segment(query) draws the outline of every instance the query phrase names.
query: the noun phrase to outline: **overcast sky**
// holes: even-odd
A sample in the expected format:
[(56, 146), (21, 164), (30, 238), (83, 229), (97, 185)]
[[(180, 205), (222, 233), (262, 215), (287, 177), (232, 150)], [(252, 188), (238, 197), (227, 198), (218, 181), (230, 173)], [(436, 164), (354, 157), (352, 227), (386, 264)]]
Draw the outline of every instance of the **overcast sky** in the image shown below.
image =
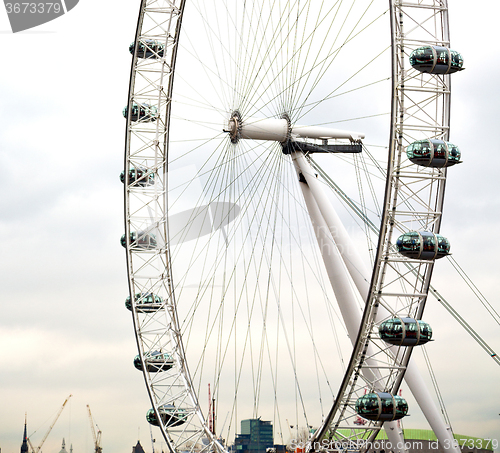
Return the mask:
[[(148, 453), (152, 449), (145, 413), (150, 406), (142, 377), (131, 365), (136, 349), (130, 313), (124, 308), (127, 286), (124, 249), (118, 243), (123, 230), (122, 186), (118, 178), (123, 165), (125, 122), (120, 112), (126, 101), (131, 57), (127, 50), (135, 31), (139, 1), (112, 1), (84, 0), (62, 18), (26, 32), (11, 34), (6, 12), (0, 10), (0, 37), (3, 56), (0, 78), (0, 249), (1, 300), (0, 333), (0, 447), (3, 453), (16, 453), (20, 449), (25, 411), (28, 415), (28, 430), (36, 447), (67, 395), (74, 394), (42, 450), (57, 453), (63, 437), (74, 446), (74, 453), (90, 453), (93, 447), (86, 411), (88, 403), (103, 434), (104, 453), (129, 452), (139, 438)], [(498, 311), (500, 204), (500, 146), (497, 138), (500, 98), (498, 83), (500, 77), (498, 18), (500, 7), (496, 0), (477, 2), (477, 9), (464, 0), (450, 5), (452, 47), (464, 55), (466, 70), (453, 78), (452, 122), (451, 141), (461, 148), (464, 163), (454, 169), (448, 184), (443, 227), (451, 241), (455, 258)], [(429, 307), (427, 316), (434, 328), (436, 341), (427, 348), (456, 433), (500, 439), (500, 369), (435, 300)], [(496, 351), (500, 353), (500, 330), (446, 261), (436, 267), (433, 283)], [(428, 427), (416, 409), (405, 422), (405, 427)], [(153, 434), (160, 442), (159, 431)]]

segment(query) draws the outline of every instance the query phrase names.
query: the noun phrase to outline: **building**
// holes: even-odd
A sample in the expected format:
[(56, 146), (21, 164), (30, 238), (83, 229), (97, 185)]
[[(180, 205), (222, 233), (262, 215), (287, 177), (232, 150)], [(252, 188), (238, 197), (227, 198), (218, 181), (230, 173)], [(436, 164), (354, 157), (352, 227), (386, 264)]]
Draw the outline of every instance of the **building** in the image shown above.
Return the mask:
[(23, 441), (21, 447), (21, 453), (28, 453), (29, 447), (28, 449), (27, 432), (27, 418), (25, 414), (24, 434), (23, 437)]
[(139, 440), (138, 440), (136, 445), (132, 447), (132, 453), (145, 453), (143, 448)]
[(62, 447), (59, 453), (68, 453), (65, 446), (65, 440), (63, 437), (62, 443)]
[(241, 421), (241, 434), (236, 435), (235, 443), (232, 449), (239, 453), (266, 453), (267, 448), (273, 448), (274, 443), (273, 436), (273, 429), (271, 421), (263, 421), (259, 419), (249, 419)]

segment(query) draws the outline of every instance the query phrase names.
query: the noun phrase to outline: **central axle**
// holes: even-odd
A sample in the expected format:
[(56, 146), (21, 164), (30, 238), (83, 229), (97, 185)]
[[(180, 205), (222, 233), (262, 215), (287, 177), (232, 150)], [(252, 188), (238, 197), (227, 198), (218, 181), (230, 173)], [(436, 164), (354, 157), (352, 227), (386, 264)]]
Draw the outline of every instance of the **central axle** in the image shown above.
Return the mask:
[(307, 138), (321, 140), (326, 146), (328, 139), (347, 139), (353, 142), (358, 142), (366, 136), (362, 133), (342, 130), (325, 127), (315, 126), (292, 125), (289, 118), (285, 115), (281, 118), (267, 118), (263, 119), (257, 118), (250, 118), (243, 120), (238, 112), (234, 112), (228, 123), (228, 128), (223, 130), (231, 135), (231, 141), (234, 143), (241, 139), (247, 139), (271, 141), (275, 141), (285, 144), (290, 141)]

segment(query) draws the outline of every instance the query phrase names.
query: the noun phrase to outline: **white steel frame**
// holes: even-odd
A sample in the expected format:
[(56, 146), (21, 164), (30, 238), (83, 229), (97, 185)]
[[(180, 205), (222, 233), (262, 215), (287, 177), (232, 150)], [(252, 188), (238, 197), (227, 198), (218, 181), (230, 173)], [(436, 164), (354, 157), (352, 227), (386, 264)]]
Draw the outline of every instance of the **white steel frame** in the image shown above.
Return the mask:
[[(448, 451), (457, 451), (450, 428), (445, 425), (414, 365), (408, 365), (412, 348), (390, 348), (378, 339), (377, 327), (383, 320), (395, 316), (408, 316), (421, 319), (427, 298), (434, 262), (404, 258), (395, 251), (394, 244), (400, 234), (414, 230), (439, 232), (443, 205), (447, 169), (420, 168), (407, 160), (404, 151), (411, 142), (425, 138), (449, 140), (450, 76), (422, 74), (408, 66), (408, 57), (412, 50), (423, 45), (449, 46), (448, 13), (446, 1), (431, 1), (406, 2), (395, 0), (390, 4), (393, 31), (393, 100), (391, 141), (384, 214), (381, 224), (379, 245), (368, 299), (350, 364), (337, 398), (328, 418), (312, 439), (319, 446), (325, 436), (337, 441), (352, 441), (354, 446), (363, 440), (373, 441), (382, 425), (380, 421), (361, 428), (353, 424), (356, 414), (353, 406), (357, 398), (367, 391), (383, 391), (396, 394), (404, 375), (411, 390), (444, 449)], [(367, 370), (378, 371), (382, 376), (378, 383), (371, 381)], [(351, 429), (352, 435), (335, 434), (337, 428)], [(423, 18), (417, 21), (415, 11)], [(368, 359), (377, 363), (372, 368)], [(412, 25), (403, 27), (408, 21)]]
[[(444, 448), (450, 451), (443, 442), (452, 438), (422, 384), (417, 372), (408, 368), (412, 348), (388, 347), (378, 336), (377, 326), (385, 319), (394, 316), (407, 316), (422, 319), (434, 262), (404, 258), (395, 252), (394, 242), (401, 233), (414, 230), (439, 231), (443, 206), (446, 169), (429, 169), (411, 164), (404, 155), (405, 147), (413, 141), (425, 138), (449, 139), (450, 76), (422, 74), (408, 66), (408, 56), (413, 49), (428, 44), (449, 47), (447, 0), (418, 0), (413, 2), (390, 0), (393, 46), (393, 98), (387, 183), (377, 256), (370, 285), (365, 284), (370, 275), (356, 255), (324, 256), (325, 263), (335, 288), (344, 285), (338, 297), (351, 338), (356, 338), (350, 363), (329, 415), (311, 439), (310, 447), (314, 450), (326, 439), (358, 442), (374, 439), (383, 423), (354, 424), (354, 403), (366, 390), (396, 393), (406, 372), (408, 382)], [(192, 385), (177, 316), (168, 245), (167, 190), (169, 123), (176, 58), (185, 0), (142, 0), (135, 42), (159, 41), (165, 45), (164, 55), (149, 59), (137, 58), (137, 44), (132, 65), (128, 103), (125, 163), (125, 232), (130, 295), (137, 342), (147, 388), (156, 414), (160, 418), (159, 406), (169, 404), (182, 409), (187, 423), (169, 429), (160, 422), (160, 428), (172, 452), (193, 449), (195, 445), (204, 445), (203, 449), (223, 451), (223, 447), (209, 430)], [(301, 186), (313, 223), (319, 226), (318, 241), (328, 232), (342, 232), (343, 228), (331, 207), (326, 203), (305, 155), (298, 151), (292, 157), (297, 170), (305, 179)], [(167, 351), (174, 359), (175, 365), (167, 380), (147, 371), (145, 359), (147, 353), (155, 350)], [(160, 310), (145, 313), (138, 309), (134, 294), (167, 294)], [(133, 103), (155, 105), (159, 114), (154, 121), (131, 121), (130, 114)], [(129, 235), (136, 230), (155, 236), (158, 245), (150, 250), (132, 246)], [(154, 175), (154, 184), (149, 186), (128, 180), (130, 168), (143, 168)], [(361, 296), (368, 301), (360, 323), (348, 282), (353, 279)], [(347, 235), (332, 236), (340, 250), (352, 250)], [(390, 438), (395, 442), (403, 437), (395, 429)], [(340, 434), (339, 428), (350, 430), (350, 435)], [(348, 271), (341, 275), (344, 264)]]
[[(202, 436), (210, 436), (195, 394), (192, 389), (175, 308), (175, 295), (172, 288), (168, 242), (167, 207), (168, 135), (172, 93), (176, 58), (185, 0), (162, 1), (152, 0), (142, 0), (135, 39), (135, 43), (141, 42), (156, 41), (164, 44), (164, 55), (145, 59), (137, 57), (139, 46), (135, 45), (129, 89), (125, 162), (125, 231), (129, 285), (135, 333), (146, 385), (157, 419), (161, 420), (159, 405), (172, 404), (184, 410), (179, 416), (188, 420), (181, 429), (167, 429), (162, 422), (159, 426), (170, 450), (187, 449), (186, 445), (190, 442), (196, 443)], [(160, 375), (147, 371), (146, 353), (155, 349), (167, 353), (174, 359), (175, 365), (166, 382), (164, 378), (158, 387), (155, 379)], [(158, 310), (146, 313), (137, 308), (136, 294), (167, 294)], [(131, 121), (131, 108), (134, 103), (156, 106), (158, 115), (155, 121)], [(158, 246), (151, 250), (131, 246), (130, 233), (140, 231), (155, 236)], [(154, 175), (154, 184), (149, 186), (129, 181), (129, 171), (133, 168), (143, 168)]]

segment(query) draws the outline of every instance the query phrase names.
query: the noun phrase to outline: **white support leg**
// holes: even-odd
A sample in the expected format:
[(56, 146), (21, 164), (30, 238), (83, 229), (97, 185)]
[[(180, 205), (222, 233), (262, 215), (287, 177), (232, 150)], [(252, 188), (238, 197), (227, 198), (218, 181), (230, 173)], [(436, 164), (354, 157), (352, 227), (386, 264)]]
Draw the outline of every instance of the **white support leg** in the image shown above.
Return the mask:
[(461, 453), (460, 448), (456, 445), (451, 428), (444, 423), (441, 413), (436, 406), (430, 393), (426, 386), (415, 362), (410, 361), (406, 370), (404, 378), (411, 392), (415, 398), (437, 438), (441, 449), (448, 452)]
[(331, 204), (315, 174), (312, 168), (305, 158), (303, 152), (297, 152), (292, 154), (292, 158), (295, 164), (303, 175), (318, 205), (319, 209), (340, 252), (351, 277), (363, 298), (366, 299), (368, 292), (370, 283), (368, 279), (371, 275), (352, 242), (349, 235)]
[[(364, 300), (368, 297), (369, 287), (369, 273), (357, 252), (346, 230), (325, 194), (313, 170), (302, 153), (294, 153), (293, 158), (296, 166), (304, 176), (321, 213), (328, 226), (326, 228), (330, 231), (352, 279)], [(404, 378), (410, 390), (439, 441), (440, 447), (449, 452), (460, 453), (459, 447), (455, 447), (453, 435), (450, 428), (446, 425), (427, 388), (416, 364), (411, 360), (405, 374)], [(390, 316), (385, 307), (380, 306), (377, 315), (379, 320)], [(359, 320), (357, 326), (359, 330)]]
[[(351, 281), (345, 267), (344, 262), (332, 237), (316, 201), (310, 189), (306, 183), (300, 183), (301, 188), (321, 252), (327, 273), (331, 283), (353, 346), (356, 340), (362, 317), (362, 313), (356, 302)], [(384, 429), (392, 446), (391, 450), (397, 453), (405, 453), (404, 444), (404, 437), (401, 429), (395, 421), (384, 423)], [(366, 379), (371, 382), (376, 382), (380, 380), (377, 371), (373, 372), (367, 369), (363, 369), (363, 374)], [(373, 355), (370, 346), (368, 349), (368, 355)]]
[[(314, 198), (316, 223), (323, 226), (318, 229), (328, 231), (336, 245), (335, 250), (341, 255), (341, 260), (347, 269), (362, 298), (366, 300), (369, 290), (369, 283), (370, 273), (354, 247), (348, 234), (335, 211), (332, 207), (312, 169), (300, 151), (291, 155), (297, 170), (304, 175), (312, 195), (306, 195)], [(405, 374), (405, 379), (411, 391), (434, 432), (438, 438), (441, 448), (449, 452), (459, 453), (459, 449), (454, 447), (454, 442), (450, 428), (446, 426), (427, 390), (423, 380), (416, 366), (411, 362)], [(288, 137), (288, 124), (285, 119), (259, 120), (243, 122), (241, 129), (241, 138), (284, 142)], [(314, 138), (348, 138), (352, 140), (357, 140), (365, 136), (359, 133), (300, 126), (292, 127), (291, 135)], [(353, 324), (357, 314), (361, 317), (355, 298), (346, 296), (345, 302), (341, 308), (342, 314), (347, 325)], [(338, 264), (330, 268), (325, 262), (333, 288), (339, 288), (339, 282), (344, 279), (335, 277), (341, 268)], [(231, 118), (227, 131), (236, 134), (238, 127), (236, 118)], [(377, 320), (390, 315), (383, 308), (379, 307)], [(357, 321), (355, 333), (348, 330), (352, 341), (357, 335), (360, 321)], [(339, 293), (347, 293), (346, 285), (342, 285), (342, 289), (338, 289)], [(317, 237), (321, 245), (327, 239)], [(387, 429), (389, 437), (389, 430), (396, 431), (394, 427)], [(397, 437), (402, 440), (402, 433)]]
[(325, 221), (314, 198), (308, 185), (304, 183), (300, 183), (300, 185), (317, 240), (325, 266), (328, 275), (351, 341), (354, 343), (358, 333), (362, 316), (362, 312), (355, 299), (354, 289), (351, 281), (347, 274), (345, 266), (340, 253), (329, 231)]

